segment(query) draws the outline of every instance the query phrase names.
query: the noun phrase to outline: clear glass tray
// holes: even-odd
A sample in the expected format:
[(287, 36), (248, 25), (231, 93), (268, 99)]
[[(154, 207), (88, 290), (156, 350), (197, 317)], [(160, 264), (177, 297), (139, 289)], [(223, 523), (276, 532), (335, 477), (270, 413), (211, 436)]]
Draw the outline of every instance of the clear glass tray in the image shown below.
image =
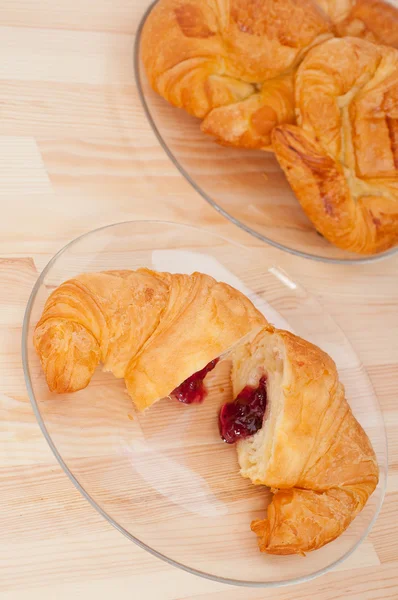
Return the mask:
[(320, 235), (302, 210), (273, 154), (267, 152), (235, 149), (220, 146), (210, 137), (201, 132), (199, 120), (172, 106), (152, 90), (147, 80), (140, 56), (140, 37), (143, 24), (154, 3), (149, 0), (143, 0), (141, 4), (144, 15), (136, 37), (134, 64), (138, 91), (148, 119), (159, 141), (172, 161), (195, 190), (220, 213), (238, 226), (261, 240), (290, 253), (321, 261), (335, 263), (360, 263), (376, 261), (398, 252), (398, 247), (375, 256), (363, 256), (336, 248)]
[[(310, 296), (294, 279), (269, 261), (266, 246), (250, 249), (200, 229), (171, 223), (138, 221), (118, 224), (91, 232), (70, 243), (51, 260), (36, 283), (27, 307), (23, 329), (23, 364), (29, 395), (41, 429), (60, 464), (79, 490), (106, 519), (130, 539), (157, 556), (188, 571), (212, 579), (234, 584), (270, 587), (308, 580), (329, 570), (349, 556), (367, 535), (380, 509), (385, 491), (387, 464), (386, 436), (380, 407), (364, 368), (343, 333), (314, 297)], [(166, 398), (143, 414), (135, 413), (123, 382), (98, 370), (91, 384), (84, 391), (60, 397), (49, 392), (32, 341), (33, 331), (50, 291), (66, 280), (82, 272), (122, 269), (135, 269), (139, 267), (186, 273), (200, 270), (245, 292), (270, 321), (279, 327), (291, 330), (329, 352), (336, 362), (352, 408), (371, 439), (380, 467), (380, 483), (365, 508), (345, 533), (332, 543), (306, 557), (271, 557), (258, 552), (256, 536), (250, 531), (250, 520), (265, 516), (269, 493), (267, 488), (252, 485), (239, 475), (235, 447), (222, 443), (218, 431), (218, 408), (229, 396), (229, 378), (225, 363), (220, 363), (210, 376), (210, 393), (203, 404), (187, 406)], [(366, 541), (356, 552), (367, 552)]]

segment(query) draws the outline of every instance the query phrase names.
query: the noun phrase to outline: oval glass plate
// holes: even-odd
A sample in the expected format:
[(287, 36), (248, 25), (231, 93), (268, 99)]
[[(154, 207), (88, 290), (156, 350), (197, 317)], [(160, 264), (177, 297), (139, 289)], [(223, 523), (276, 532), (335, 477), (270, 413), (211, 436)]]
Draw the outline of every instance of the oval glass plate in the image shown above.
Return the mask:
[(218, 211), (238, 226), (259, 239), (281, 249), (300, 256), (326, 262), (339, 263), (358, 263), (374, 261), (398, 253), (398, 247), (374, 256), (363, 256), (336, 248), (318, 233), (301, 208), (284, 175), (272, 153), (221, 147), (213, 139), (201, 132), (199, 120), (172, 106), (152, 90), (147, 80), (140, 56), (140, 37), (143, 25), (154, 3), (149, 0), (143, 0), (142, 7), (145, 12), (136, 37), (134, 64), (138, 91), (148, 119), (161, 144), (172, 161), (197, 192)]
[[(156, 555), (191, 572), (216, 580), (242, 585), (275, 586), (306, 580), (326, 572), (349, 555), (366, 536), (380, 509), (385, 489), (387, 463), (385, 430), (379, 404), (364, 369), (345, 336), (316, 300), (288, 275), (268, 262), (266, 248), (249, 249), (200, 229), (171, 223), (138, 221), (118, 224), (91, 232), (70, 243), (51, 260), (36, 283), (27, 307), (23, 330), (23, 359), (26, 381), (33, 408), (46, 439), (63, 468), (81, 492), (106, 519), (132, 540)], [(49, 392), (32, 341), (33, 332), (49, 293), (64, 281), (80, 273), (116, 269), (134, 269), (146, 267), (162, 271), (190, 273), (196, 270), (207, 273), (238, 288), (248, 296), (273, 324), (288, 329), (320, 346), (332, 355), (337, 364), (353, 410), (372, 440), (380, 467), (380, 483), (363, 511), (340, 538), (306, 557), (273, 557), (260, 554), (255, 536), (250, 530), (250, 520), (264, 516), (270, 494), (265, 487), (252, 485), (239, 475), (235, 447), (222, 443), (218, 431), (218, 408), (229, 396), (228, 363), (220, 363), (208, 378), (210, 393), (203, 404), (187, 406), (166, 397), (143, 414), (135, 413), (122, 381), (98, 370), (89, 386), (78, 393), (58, 396)], [(361, 547), (364, 562), (373, 547), (365, 542)]]

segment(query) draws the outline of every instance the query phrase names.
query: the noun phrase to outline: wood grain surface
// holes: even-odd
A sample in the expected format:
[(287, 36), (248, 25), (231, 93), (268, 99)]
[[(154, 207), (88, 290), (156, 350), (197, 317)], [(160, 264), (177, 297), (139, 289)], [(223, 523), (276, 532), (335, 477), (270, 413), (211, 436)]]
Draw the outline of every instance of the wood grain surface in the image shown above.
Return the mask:
[(138, 1), (121, 0), (2, 0), (0, 14), (0, 225), (0, 522), (0, 596), (1, 600), (140, 598), (152, 600), (250, 600), (254, 599), (306, 600), (311, 596), (319, 600), (356, 599), (361, 600), (398, 599), (398, 258), (357, 266), (327, 265), (295, 257), (271, 248), (264, 248), (274, 263), (285, 269), (317, 296), (346, 333), (368, 371), (383, 409), (389, 441), (389, 469), (388, 492), (381, 514), (366, 542), (338, 569), (310, 583), (268, 591), (235, 588), (187, 574), (149, 555), (112, 528), (80, 495), (58, 465), (36, 423), (25, 388), (21, 359), (21, 329), (26, 303), (37, 276), (56, 251), (73, 238), (96, 227), (124, 220), (155, 218), (195, 224), (250, 245), (261, 244), (229, 223), (196, 194), (168, 159), (148, 125), (139, 102), (132, 72), (132, 46), (141, 11)]

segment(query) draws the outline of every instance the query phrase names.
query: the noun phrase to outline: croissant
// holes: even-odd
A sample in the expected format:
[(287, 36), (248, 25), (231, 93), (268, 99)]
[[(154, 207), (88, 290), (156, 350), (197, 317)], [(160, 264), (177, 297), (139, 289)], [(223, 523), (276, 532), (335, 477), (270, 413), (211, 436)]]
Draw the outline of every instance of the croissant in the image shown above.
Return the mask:
[(172, 104), (203, 120), (202, 130), (224, 145), (252, 148), (269, 148), (271, 144), (270, 133), (276, 124), (294, 122), (293, 72), (310, 47), (332, 36), (332, 24), (327, 16), (311, 0), (188, 0), (159, 0), (148, 16), (142, 32), (141, 48), (143, 61), (152, 88)]
[(316, 0), (317, 4), (324, 10), (334, 24), (336, 32), (340, 37), (349, 36), (358, 37), (372, 42), (386, 45), (398, 48), (398, 8), (383, 0)]
[(248, 333), (264, 325), (266, 320), (245, 296), (225, 283), (218, 283), (210, 276), (198, 273), (187, 275), (160, 273), (144, 269), (133, 271), (114, 271), (101, 273), (83, 274), (59, 286), (49, 297), (34, 333), (34, 344), (41, 361), (49, 388), (58, 393), (74, 392), (86, 388), (100, 361), (104, 369), (125, 380), (128, 391), (138, 409), (143, 410), (159, 399), (172, 393), (193, 374), (198, 374), (200, 384), (209, 370), (214, 367), (218, 358)]
[(298, 69), (295, 81), (295, 93), (298, 126), (280, 125), (273, 132), (273, 145), (276, 156), (305, 212), (320, 233), (337, 247), (364, 254), (374, 254), (388, 249), (398, 244), (398, 50), (354, 38), (330, 39), (310, 51)]
[(267, 402), (262, 427), (253, 435), (237, 442), (237, 451), (242, 476), (248, 478), (255, 484), (261, 484), (271, 487), (274, 495), (265, 519), (252, 522), (252, 529), (258, 536), (260, 551), (272, 554), (300, 554), (317, 549), (339, 536), (362, 509), (378, 483), (378, 468), (374, 452), (367, 436), (353, 415), (345, 397), (344, 386), (340, 383), (334, 361), (317, 347), (290, 333), (267, 325), (253, 340), (240, 345), (233, 353), (232, 383), (235, 397), (247, 386), (257, 387), (260, 381), (266, 380)]
[(176, 275), (140, 269), (136, 271), (113, 271), (80, 275), (58, 287), (49, 297), (34, 333), (34, 343), (50, 389), (59, 393), (78, 391), (87, 386), (98, 364), (126, 382), (127, 389), (138, 409), (142, 410), (168, 394), (188, 403), (199, 394), (201, 400), (205, 392), (203, 379), (228, 349), (232, 358), (232, 382), (234, 392), (238, 399), (246, 394), (245, 412), (230, 410), (234, 403), (225, 404), (221, 414), (238, 415), (232, 425), (250, 436), (238, 441), (237, 448), (241, 474), (255, 483), (273, 487), (274, 495), (265, 520), (252, 522), (252, 529), (257, 533), (261, 551), (275, 554), (303, 553), (320, 547), (341, 534), (363, 507), (378, 482), (378, 467), (370, 442), (349, 408), (333, 362), (330, 357), (314, 346), (287, 332), (273, 328), (245, 296), (233, 288), (204, 274)]

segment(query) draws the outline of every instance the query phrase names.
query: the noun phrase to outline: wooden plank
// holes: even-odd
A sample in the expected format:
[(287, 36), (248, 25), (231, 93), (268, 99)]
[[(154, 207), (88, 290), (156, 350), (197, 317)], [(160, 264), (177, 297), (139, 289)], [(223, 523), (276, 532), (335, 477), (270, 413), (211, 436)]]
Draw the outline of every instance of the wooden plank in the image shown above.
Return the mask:
[[(134, 82), (132, 55), (134, 36), (145, 5), (129, 0), (3, 0), (0, 18), (0, 68), (0, 250), (0, 514), (0, 593), (2, 600), (48, 600), (139, 597), (150, 600), (303, 600), (310, 596), (320, 600), (395, 600), (398, 596), (398, 262), (396, 257), (369, 265), (327, 265), (296, 257), (267, 246), (233, 226), (205, 202), (180, 175), (158, 142), (145, 117)], [(26, 391), (21, 359), (21, 333), (25, 307), (36, 278), (53, 254), (70, 240), (97, 227), (129, 219), (161, 219), (192, 223), (257, 248), (272, 262), (314, 294), (343, 329), (369, 373), (383, 411), (389, 443), (389, 477), (385, 505), (370, 535), (345, 563), (320, 579), (297, 586), (269, 590), (236, 588), (196, 577), (160, 561), (132, 543), (107, 523), (76, 490), (54, 458), (36, 422)], [(165, 119), (168, 134), (197, 174), (209, 174), (219, 150), (204, 144), (195, 123), (191, 122), (189, 137)], [(280, 176), (270, 160), (256, 156), (256, 161), (263, 161), (271, 179)], [(223, 544), (215, 528), (210, 555)], [(239, 160), (234, 158), (228, 167), (239, 176)], [(264, 187), (264, 202), (271, 211), (272, 203)], [(193, 451), (186, 458), (194, 464), (198, 460)], [(221, 474), (213, 472), (214, 489)], [(261, 217), (256, 206), (251, 218)], [(283, 207), (282, 218), (289, 214), (289, 207)], [(247, 184), (252, 186), (251, 175), (246, 173)], [(309, 223), (303, 218), (303, 232)]]

